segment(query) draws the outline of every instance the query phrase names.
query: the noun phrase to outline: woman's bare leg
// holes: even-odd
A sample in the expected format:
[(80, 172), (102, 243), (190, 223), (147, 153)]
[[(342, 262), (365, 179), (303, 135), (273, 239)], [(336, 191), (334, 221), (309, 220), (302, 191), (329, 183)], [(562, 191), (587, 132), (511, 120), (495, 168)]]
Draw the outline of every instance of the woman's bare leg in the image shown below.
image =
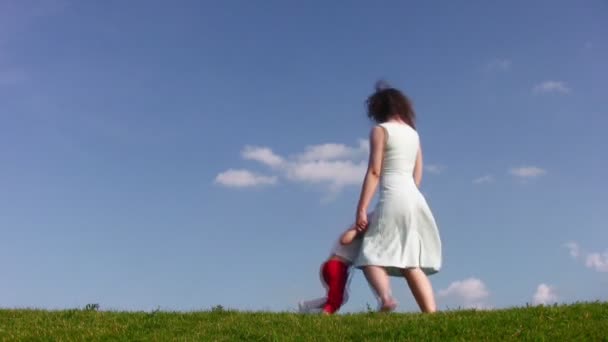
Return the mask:
[(408, 268), (403, 271), (404, 276), (416, 301), (422, 312), (431, 313), (436, 311), (436, 305), (434, 296), (432, 286), (426, 274), (419, 268)]
[(368, 282), (371, 286), (380, 300), (381, 302), (381, 311), (391, 311), (395, 309), (396, 305), (396, 301), (392, 297), (390, 285), (390, 281), (385, 269), (379, 266), (370, 266), (364, 266), (364, 273), (366, 277)]

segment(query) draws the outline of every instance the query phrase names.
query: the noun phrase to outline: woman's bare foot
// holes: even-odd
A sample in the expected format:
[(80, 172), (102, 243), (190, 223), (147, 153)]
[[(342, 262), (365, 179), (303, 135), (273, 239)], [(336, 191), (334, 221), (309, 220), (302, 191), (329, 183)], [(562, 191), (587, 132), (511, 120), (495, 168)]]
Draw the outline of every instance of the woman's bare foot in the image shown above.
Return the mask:
[(397, 306), (398, 303), (392, 298), (390, 298), (390, 299), (382, 303), (382, 304), (379, 311), (382, 312), (391, 312), (395, 310)]

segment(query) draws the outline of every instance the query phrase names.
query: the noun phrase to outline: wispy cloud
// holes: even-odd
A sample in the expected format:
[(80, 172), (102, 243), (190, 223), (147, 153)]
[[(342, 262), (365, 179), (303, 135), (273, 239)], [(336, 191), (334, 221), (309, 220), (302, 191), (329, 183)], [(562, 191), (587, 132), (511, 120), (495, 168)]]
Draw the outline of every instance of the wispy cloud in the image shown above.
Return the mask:
[(456, 300), (461, 305), (466, 308), (488, 308), (489, 306), (486, 302), (490, 294), (484, 282), (477, 278), (472, 277), (459, 281), (454, 281), (445, 289), (440, 290), (438, 293), (438, 298), (450, 298)]
[(523, 178), (536, 178), (544, 175), (548, 172), (547, 171), (539, 167), (535, 166), (523, 166), (519, 167), (510, 168), (509, 173), (512, 175), (516, 177)]
[(256, 161), (262, 163), (271, 167), (278, 167), (282, 166), (285, 162), (283, 158), (274, 153), (270, 148), (264, 147), (250, 146), (246, 146), (241, 153), (243, 159)]
[(572, 242), (565, 243), (564, 246), (565, 247), (569, 250), (569, 253), (572, 258), (577, 259), (580, 255), (580, 248), (578, 244), (578, 243), (571, 241)]
[(510, 69), (512, 65), (512, 61), (508, 59), (494, 59), (486, 64), (484, 68), (484, 70), (489, 71), (506, 71)]
[(257, 174), (252, 172), (248, 170), (241, 170), (229, 169), (217, 175), (215, 179), (215, 183), (225, 186), (235, 188), (241, 188), (254, 187), (266, 185), (272, 185), (276, 184), (278, 180), (276, 176), (266, 176)]
[(426, 171), (432, 174), (437, 174), (437, 175), (442, 173), (445, 171), (446, 167), (441, 165), (435, 164), (426, 164), (424, 167), (425, 171)]
[(353, 185), (357, 185), (361, 183), (367, 167), (367, 163), (362, 161), (360, 162), (355, 162), (348, 160), (342, 160), (338, 161), (330, 161), (298, 162), (291, 164), (287, 171), (287, 175), (288, 179), (301, 182), (314, 183), (320, 184), (325, 183), (329, 184), (333, 191), (339, 191), (343, 186)]
[(551, 286), (544, 283), (539, 284), (535, 293), (533, 296), (533, 305), (544, 305), (551, 304), (557, 302), (558, 298), (555, 288)]
[(495, 181), (494, 177), (491, 175), (485, 175), (474, 179), (472, 182), (474, 184), (478, 184), (476, 185), (491, 183)]
[(571, 88), (563, 81), (553, 81), (545, 81), (533, 87), (533, 93), (549, 93), (568, 94), (571, 92)]
[(602, 253), (598, 252), (589, 252), (583, 251), (579, 244), (573, 241), (571, 241), (564, 244), (563, 246), (568, 249), (571, 257), (576, 260), (580, 259), (584, 262), (586, 267), (591, 269), (597, 272), (608, 272), (608, 249)]
[(597, 272), (608, 272), (608, 251), (601, 253), (596, 252), (587, 254), (585, 265), (589, 268), (593, 269)]
[(367, 141), (363, 139), (360, 139), (358, 145), (354, 147), (343, 145), (345, 144), (330, 143), (307, 146), (304, 152), (297, 155), (297, 159), (302, 162), (322, 161), (352, 159), (359, 159), (366, 156), (369, 150)]

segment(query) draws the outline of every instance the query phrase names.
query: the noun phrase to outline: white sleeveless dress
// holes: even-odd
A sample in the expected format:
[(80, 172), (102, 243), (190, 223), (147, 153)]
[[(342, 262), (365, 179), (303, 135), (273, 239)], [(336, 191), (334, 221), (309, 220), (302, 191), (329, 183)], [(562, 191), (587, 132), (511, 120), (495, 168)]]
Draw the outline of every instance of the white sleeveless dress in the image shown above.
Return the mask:
[(419, 137), (417, 132), (408, 125), (393, 122), (380, 124), (388, 135), (386, 141), (379, 190), (378, 202), (374, 211), (363, 239), (360, 252), (354, 264), (359, 268), (368, 265), (383, 266), (391, 276), (402, 276), (402, 269), (416, 267), (420, 268), (427, 274), (433, 274), (440, 270), (442, 261), (441, 242), (438, 229), (432, 213), (424, 197), (416, 185), (413, 176), (413, 172), (419, 147)]

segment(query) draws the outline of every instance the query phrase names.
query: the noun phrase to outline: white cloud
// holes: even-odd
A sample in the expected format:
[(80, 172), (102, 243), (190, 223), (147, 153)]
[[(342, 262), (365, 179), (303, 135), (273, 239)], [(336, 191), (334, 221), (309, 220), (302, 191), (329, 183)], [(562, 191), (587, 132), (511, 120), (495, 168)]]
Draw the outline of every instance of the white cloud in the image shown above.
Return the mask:
[(577, 259), (580, 255), (580, 248), (578, 244), (579, 243), (573, 242), (572, 241), (565, 244), (564, 243), (564, 247), (568, 248), (570, 256), (575, 259)]
[(490, 183), (494, 182), (495, 178), (491, 175), (485, 175), (472, 180), (473, 184), (483, 184)]
[(598, 272), (608, 272), (608, 251), (605, 252), (601, 254), (599, 253), (590, 253), (587, 255), (586, 262), (586, 266)]
[(533, 178), (541, 176), (546, 174), (548, 172), (547, 171), (541, 168), (534, 166), (523, 166), (521, 167), (511, 168), (509, 172), (510, 172), (511, 175), (522, 178)]
[(485, 302), (489, 296), (489, 292), (485, 284), (480, 279), (474, 278), (469, 278), (464, 280), (452, 282), (447, 288), (439, 291), (437, 296), (440, 298), (452, 298), (457, 300), (466, 308), (488, 308), (488, 306)]
[(358, 147), (351, 147), (343, 144), (329, 143), (317, 145), (307, 146), (304, 152), (295, 156), (298, 160), (303, 162), (336, 160), (345, 159), (357, 159), (365, 156), (368, 152), (368, 142), (360, 139)]
[(488, 71), (505, 71), (509, 70), (512, 64), (511, 60), (507, 59), (496, 59), (494, 60), (493, 60), (487, 64), (486, 63), (485, 70)]
[(565, 82), (559, 81), (545, 81), (535, 86), (532, 90), (536, 93), (554, 93), (567, 94), (571, 92), (571, 90)]
[(348, 161), (328, 161), (298, 162), (290, 165), (287, 172), (287, 177), (292, 180), (296, 181), (312, 183), (327, 183), (331, 186), (333, 190), (338, 190), (347, 185), (358, 185), (362, 184), (363, 178), (367, 169), (367, 163), (363, 162), (357, 162)]
[(535, 293), (533, 297), (533, 305), (545, 305), (557, 302), (558, 297), (555, 288), (546, 284), (542, 283), (539, 284)]
[(430, 173), (435, 174), (441, 174), (445, 169), (445, 167), (441, 165), (433, 164), (426, 164), (424, 167), (425, 170)]
[(217, 175), (215, 179), (215, 183), (225, 186), (230, 187), (240, 188), (260, 186), (265, 185), (272, 185), (277, 183), (277, 176), (267, 176), (259, 175), (247, 170), (240, 170), (230, 169)]
[(565, 243), (564, 247), (568, 248), (570, 256), (575, 259), (579, 259), (584, 260), (586, 267), (596, 271), (597, 272), (608, 272), (608, 250), (602, 253), (596, 252), (586, 252), (582, 251), (582, 250), (577, 242), (571, 241), (572, 242)]
[(253, 160), (267, 165), (271, 167), (277, 167), (282, 166), (284, 162), (283, 158), (277, 155), (269, 148), (265, 147), (249, 146), (245, 146), (241, 154), (245, 160)]
[(289, 159), (284, 168), (284, 177), (292, 181), (315, 184), (323, 184), (328, 186), (330, 191), (335, 193), (340, 190), (345, 186), (358, 185), (362, 183), (367, 167), (366, 157), (369, 149), (367, 140), (360, 139), (356, 146), (348, 146), (343, 144), (331, 143), (306, 146), (304, 152), (296, 154)]
[(303, 152), (295, 154), (289, 157), (284, 157), (277, 154), (270, 148), (262, 146), (245, 146), (241, 153), (243, 159), (259, 162), (271, 168), (273, 176), (265, 176), (257, 175), (245, 170), (229, 170), (216, 176), (216, 183), (234, 187), (244, 187), (258, 185), (277, 184), (279, 176), (293, 182), (315, 184), (326, 186), (332, 196), (326, 198), (334, 198), (337, 193), (346, 186), (361, 185), (367, 168), (368, 140), (360, 139), (356, 145), (352, 146), (335, 143), (330, 143), (307, 146)]

